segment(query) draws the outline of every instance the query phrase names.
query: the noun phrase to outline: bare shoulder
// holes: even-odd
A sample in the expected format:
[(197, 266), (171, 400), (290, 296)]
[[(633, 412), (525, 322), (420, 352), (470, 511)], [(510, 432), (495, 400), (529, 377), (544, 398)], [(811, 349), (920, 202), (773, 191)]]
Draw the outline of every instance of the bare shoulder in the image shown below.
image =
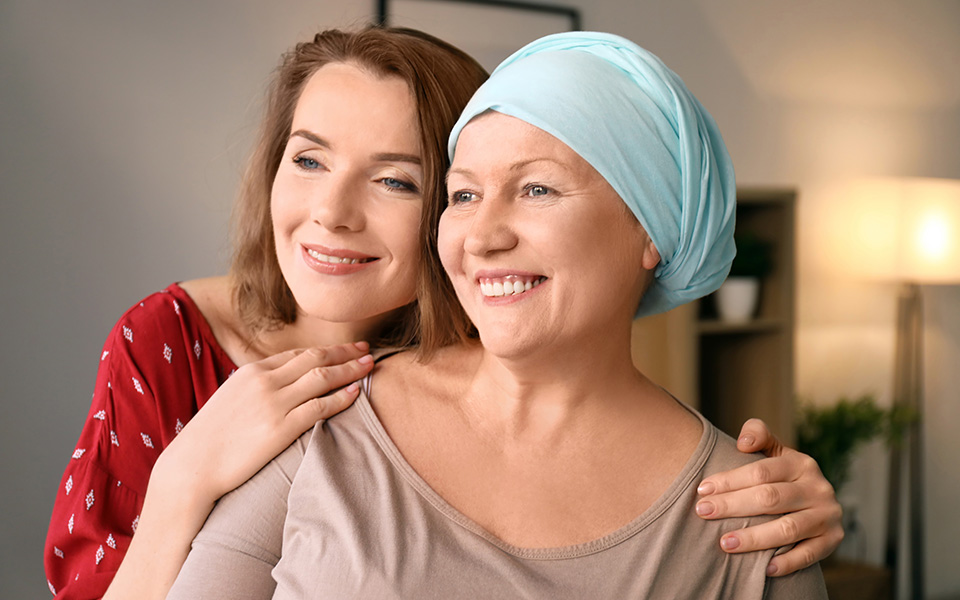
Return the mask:
[(193, 300), (205, 315), (226, 312), (232, 306), (230, 280), (228, 276), (215, 276), (211, 277), (189, 280), (178, 284)]
[(192, 299), (208, 323), (217, 341), (238, 366), (258, 357), (249, 355), (250, 345), (246, 328), (233, 304), (233, 294), (231, 281), (228, 276), (216, 276), (180, 282), (180, 286)]
[(371, 404), (384, 421), (393, 421), (398, 418), (413, 418), (418, 413), (430, 410), (464, 388), (475, 371), (475, 364), (481, 355), (473, 345), (457, 345), (441, 349), (428, 361), (422, 360), (416, 351), (403, 351), (377, 362), (371, 378)]
[(470, 367), (480, 358), (479, 346), (469, 344), (448, 346), (439, 350), (428, 360), (424, 360), (415, 350), (408, 350), (397, 353), (378, 361), (372, 375), (379, 386), (391, 389), (414, 389), (422, 391), (448, 387), (455, 384), (471, 371)]

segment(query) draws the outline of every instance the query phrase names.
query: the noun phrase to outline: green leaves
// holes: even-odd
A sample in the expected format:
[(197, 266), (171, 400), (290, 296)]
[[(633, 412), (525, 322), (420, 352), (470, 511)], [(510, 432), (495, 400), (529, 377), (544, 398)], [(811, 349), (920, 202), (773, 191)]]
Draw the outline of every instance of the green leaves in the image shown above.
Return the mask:
[(872, 395), (866, 393), (853, 401), (843, 396), (835, 405), (822, 407), (806, 402), (800, 405), (797, 426), (797, 439), (798, 449), (814, 458), (827, 478), (837, 491), (847, 482), (853, 454), (857, 447), (881, 435), (889, 446), (899, 444), (909, 426), (918, 420), (916, 412), (900, 405), (888, 410), (878, 407)]

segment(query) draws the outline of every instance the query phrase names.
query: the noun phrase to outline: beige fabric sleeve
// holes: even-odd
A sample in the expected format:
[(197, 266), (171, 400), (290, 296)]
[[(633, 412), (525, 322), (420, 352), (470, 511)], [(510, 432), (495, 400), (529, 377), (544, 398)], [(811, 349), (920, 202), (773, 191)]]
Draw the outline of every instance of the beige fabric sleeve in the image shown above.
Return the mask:
[(237, 599), (259, 599), (272, 597), (275, 586), (271, 571), (280, 559), (284, 523), (287, 511), (287, 499), (292, 481), (301, 463), (306, 446), (313, 433), (312, 428), (243, 485), (221, 498), (192, 544), (192, 548), (168, 596), (168, 600)]

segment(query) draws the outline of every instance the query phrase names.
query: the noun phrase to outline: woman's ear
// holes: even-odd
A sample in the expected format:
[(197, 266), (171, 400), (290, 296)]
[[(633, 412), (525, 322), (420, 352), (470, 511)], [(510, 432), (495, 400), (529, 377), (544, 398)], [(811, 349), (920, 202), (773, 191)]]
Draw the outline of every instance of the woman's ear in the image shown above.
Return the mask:
[(644, 232), (646, 239), (643, 252), (641, 259), (641, 266), (645, 269), (651, 271), (657, 267), (661, 259), (659, 252), (654, 245), (648, 234)]

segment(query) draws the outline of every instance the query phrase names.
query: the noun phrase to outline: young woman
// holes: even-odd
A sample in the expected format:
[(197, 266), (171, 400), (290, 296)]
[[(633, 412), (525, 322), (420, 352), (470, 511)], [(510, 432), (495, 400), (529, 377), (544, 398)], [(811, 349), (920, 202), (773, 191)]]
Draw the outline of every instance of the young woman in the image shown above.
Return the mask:
[[(425, 265), (420, 259), (427, 232), (434, 232), (443, 194), (446, 137), (460, 110), (487, 74), (473, 59), (447, 44), (417, 31), (370, 29), (355, 33), (327, 31), (287, 53), (273, 83), (258, 141), (243, 186), (236, 217), (236, 251), (230, 276), (176, 284), (134, 306), (120, 320), (105, 344), (90, 414), (60, 487), (48, 535), (45, 563), (52, 590), (61, 598), (102, 597), (137, 531), (129, 568), (122, 569), (116, 583), (134, 583), (135, 597), (146, 598), (150, 576), (173, 578), (191, 540), (217, 498), (245, 480), (315, 422), (354, 401), (356, 386), (329, 393), (363, 376), (371, 368), (364, 340), (383, 345), (410, 345), (418, 308), (414, 302)], [(360, 65), (322, 82), (311, 77), (327, 63)], [(169, 556), (173, 573), (158, 573)]]
[[(419, 311), (455, 313), (450, 292), (422, 293), (437, 280), (434, 241), (444, 193), (445, 138), (457, 115), (486, 74), (472, 59), (446, 44), (416, 31), (373, 28), (354, 33), (326, 31), (287, 54), (276, 77), (259, 141), (248, 171), (237, 215), (237, 249), (231, 276), (183, 283), (147, 298), (123, 316), (106, 343), (91, 412), (58, 494), (47, 543), (46, 563), (51, 589), (61, 598), (98, 597), (117, 575), (109, 596), (161, 597), (179, 568), (191, 540), (217, 499), (250, 476), (312, 424), (346, 407), (357, 395), (356, 385), (328, 393), (370, 372), (366, 340), (391, 347), (414, 343)], [(714, 516), (773, 510), (820, 514), (836, 510), (832, 493), (816, 492), (823, 477), (790, 454), (770, 463), (789, 493), (778, 507), (757, 507), (746, 493), (716, 495)], [(785, 543), (784, 536), (755, 528), (744, 530), (740, 551)], [(741, 471), (714, 480), (718, 492), (755, 484), (755, 474)], [(425, 322), (419, 337), (435, 347), (449, 342), (442, 327)], [(814, 521), (801, 529), (829, 552), (826, 524)], [(758, 447), (770, 439), (763, 427), (754, 431)]]

